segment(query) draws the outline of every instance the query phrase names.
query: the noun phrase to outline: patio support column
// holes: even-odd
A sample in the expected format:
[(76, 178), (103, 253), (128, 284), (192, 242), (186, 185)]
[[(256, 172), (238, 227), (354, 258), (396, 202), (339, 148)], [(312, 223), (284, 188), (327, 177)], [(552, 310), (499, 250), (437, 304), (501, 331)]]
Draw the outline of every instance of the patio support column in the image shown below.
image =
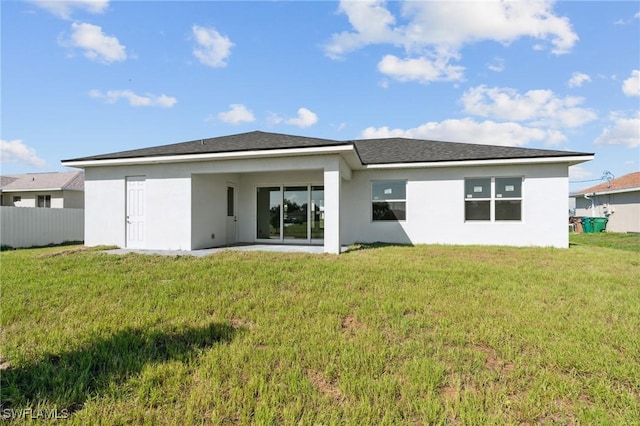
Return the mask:
[(324, 195), (325, 199), (324, 235), (324, 253), (339, 254), (341, 246), (340, 241), (340, 209), (341, 179), (340, 164), (338, 160), (334, 163), (325, 167), (324, 172)]

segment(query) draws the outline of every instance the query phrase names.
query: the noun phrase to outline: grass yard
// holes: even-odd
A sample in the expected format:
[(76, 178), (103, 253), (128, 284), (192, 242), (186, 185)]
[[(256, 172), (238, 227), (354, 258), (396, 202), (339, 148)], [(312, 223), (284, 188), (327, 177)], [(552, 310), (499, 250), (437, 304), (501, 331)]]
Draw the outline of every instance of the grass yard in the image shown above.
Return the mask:
[(246, 252), (226, 252), (203, 258), (134, 255), (118, 256), (67, 247), (11, 251), (0, 254), (2, 280), (1, 415), (30, 423), (33, 416), (68, 416), (72, 424), (383, 424), (638, 424), (640, 414), (640, 235), (621, 238), (605, 234), (595, 237), (573, 236), (570, 250), (494, 247), (386, 246), (356, 250), (340, 256)]

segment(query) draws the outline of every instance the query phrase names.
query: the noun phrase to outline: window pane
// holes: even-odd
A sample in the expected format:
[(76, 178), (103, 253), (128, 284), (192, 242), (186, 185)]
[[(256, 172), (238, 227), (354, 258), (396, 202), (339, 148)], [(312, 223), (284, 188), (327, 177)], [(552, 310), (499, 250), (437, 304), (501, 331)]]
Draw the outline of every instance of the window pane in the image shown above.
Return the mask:
[(490, 201), (465, 201), (465, 220), (469, 221), (478, 220), (490, 220)]
[(373, 221), (400, 221), (406, 219), (406, 202), (372, 202), (372, 215)]
[(482, 178), (480, 179), (465, 179), (465, 199), (476, 198), (490, 198), (491, 190), (491, 178)]
[(320, 239), (324, 238), (324, 186), (312, 186), (311, 193), (311, 239)]
[(495, 209), (495, 220), (513, 220), (517, 221), (521, 220), (521, 200), (496, 200)]
[(376, 201), (381, 200), (406, 200), (406, 181), (400, 180), (394, 181), (372, 181), (372, 200)]
[(257, 189), (257, 239), (280, 239), (280, 218), (281, 192), (279, 187), (266, 187)]
[(230, 217), (234, 216), (234, 188), (232, 187), (227, 187), (227, 216)]
[(496, 198), (521, 198), (521, 190), (522, 178), (495, 178), (495, 184)]
[(284, 202), (283, 206), (284, 210), (283, 221), (284, 238), (291, 239), (307, 239), (307, 206), (308, 186), (302, 186), (300, 187), (284, 187)]

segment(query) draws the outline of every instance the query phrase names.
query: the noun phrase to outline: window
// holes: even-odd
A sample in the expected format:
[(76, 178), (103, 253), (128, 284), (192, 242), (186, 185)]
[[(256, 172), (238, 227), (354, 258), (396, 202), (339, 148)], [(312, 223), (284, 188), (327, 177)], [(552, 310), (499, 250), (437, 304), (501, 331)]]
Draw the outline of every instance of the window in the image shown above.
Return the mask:
[(266, 239), (282, 241), (293, 240), (305, 240), (309, 242), (324, 238), (324, 187), (313, 185), (299, 185), (291, 186), (282, 185), (269, 187), (258, 187), (256, 203), (257, 208), (256, 217), (256, 239)]
[(21, 202), (21, 196), (13, 196), (13, 202), (14, 204), (20, 202)]
[(406, 220), (406, 181), (402, 180), (395, 180), (391, 181), (372, 181), (372, 221), (402, 221)]
[(506, 178), (477, 178), (465, 179), (465, 221), (520, 221), (522, 218), (521, 206), (522, 202), (522, 178), (518, 177), (510, 177)]
[(38, 195), (37, 200), (37, 207), (51, 208), (51, 196), (49, 195)]

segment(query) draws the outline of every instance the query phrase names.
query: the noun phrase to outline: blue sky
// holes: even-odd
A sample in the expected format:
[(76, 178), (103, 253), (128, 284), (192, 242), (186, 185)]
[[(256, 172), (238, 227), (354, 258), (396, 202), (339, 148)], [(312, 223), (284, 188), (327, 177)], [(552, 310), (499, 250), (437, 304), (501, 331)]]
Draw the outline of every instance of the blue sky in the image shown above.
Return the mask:
[[(60, 1), (5, 1), (1, 2), (2, 70), (2, 174), (62, 170), (60, 160), (83, 156), (259, 130), (343, 140), (395, 136), (489, 144), (594, 152), (596, 160), (571, 168), (571, 181), (598, 180), (606, 169), (617, 177), (640, 169), (640, 4), (636, 2), (500, 2), (268, 1)], [(571, 189), (590, 186), (594, 183), (576, 182)]]

